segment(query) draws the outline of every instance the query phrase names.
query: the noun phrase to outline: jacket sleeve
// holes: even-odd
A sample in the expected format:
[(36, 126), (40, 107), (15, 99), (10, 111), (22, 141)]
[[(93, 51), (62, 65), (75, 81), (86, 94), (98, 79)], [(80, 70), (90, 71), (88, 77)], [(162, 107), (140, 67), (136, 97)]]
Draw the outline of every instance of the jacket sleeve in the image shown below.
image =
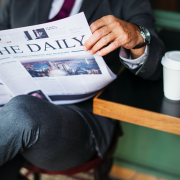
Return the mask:
[(10, 29), (10, 15), (11, 11), (10, 10), (11, 0), (3, 0), (0, 7), (0, 30)]
[(131, 71), (135, 74), (145, 79), (154, 80), (158, 79), (158, 78), (162, 77), (162, 70), (161, 59), (165, 52), (165, 48), (162, 42), (157, 35), (154, 26), (154, 20), (151, 7), (149, 0), (126, 0), (123, 5), (122, 12), (122, 14), (123, 20), (128, 22), (137, 24), (147, 28), (151, 35), (151, 42), (149, 46), (149, 55), (148, 57), (142, 66), (134, 70), (129, 70)]

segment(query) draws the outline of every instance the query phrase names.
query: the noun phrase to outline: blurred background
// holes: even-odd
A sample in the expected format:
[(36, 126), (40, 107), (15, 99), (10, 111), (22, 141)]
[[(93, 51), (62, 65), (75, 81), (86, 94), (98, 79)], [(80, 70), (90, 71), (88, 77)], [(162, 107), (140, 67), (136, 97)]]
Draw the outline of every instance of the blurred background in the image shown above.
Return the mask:
[(163, 10), (167, 11), (180, 12), (180, 1), (178, 0), (151, 0), (152, 7), (156, 9)]

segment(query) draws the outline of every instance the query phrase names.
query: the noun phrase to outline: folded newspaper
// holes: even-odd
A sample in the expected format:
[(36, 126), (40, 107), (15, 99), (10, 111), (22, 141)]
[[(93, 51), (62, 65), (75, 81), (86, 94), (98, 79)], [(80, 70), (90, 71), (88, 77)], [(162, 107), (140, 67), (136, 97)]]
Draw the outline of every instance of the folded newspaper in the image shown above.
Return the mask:
[(55, 104), (68, 104), (80, 102), (88, 99), (94, 96), (100, 90), (116, 78), (116, 75), (112, 73), (102, 58), (96, 54), (92, 56), (90, 53), (83, 50), (83, 45), (87, 39), (92, 35), (84, 13), (79, 13), (79, 14), (60, 20), (53, 22), (32, 26), (8, 30), (0, 31), (0, 108), (4, 105), (12, 98), (18, 95), (27, 94), (45, 99)]

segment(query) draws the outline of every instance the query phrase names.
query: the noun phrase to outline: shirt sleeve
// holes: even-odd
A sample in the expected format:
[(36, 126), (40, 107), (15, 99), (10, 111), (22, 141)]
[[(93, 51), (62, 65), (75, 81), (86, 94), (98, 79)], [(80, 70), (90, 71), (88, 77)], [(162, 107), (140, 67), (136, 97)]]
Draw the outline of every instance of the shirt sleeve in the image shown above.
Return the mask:
[(131, 69), (135, 69), (141, 66), (145, 62), (148, 57), (149, 53), (149, 47), (147, 44), (143, 55), (136, 59), (132, 59), (131, 56), (130, 50), (128, 50), (123, 47), (121, 47), (120, 52), (120, 57), (124, 64), (125, 64)]

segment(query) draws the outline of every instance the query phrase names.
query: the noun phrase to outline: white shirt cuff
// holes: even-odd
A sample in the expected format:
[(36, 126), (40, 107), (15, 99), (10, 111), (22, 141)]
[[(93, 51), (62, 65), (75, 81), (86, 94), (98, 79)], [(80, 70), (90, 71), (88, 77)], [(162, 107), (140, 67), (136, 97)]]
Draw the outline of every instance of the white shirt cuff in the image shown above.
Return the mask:
[(130, 50), (128, 50), (123, 47), (121, 47), (120, 53), (120, 57), (123, 61), (125, 65), (126, 64), (130, 69), (135, 69), (142, 65), (148, 57), (149, 51), (149, 47), (147, 44), (143, 55), (136, 59), (132, 59), (131, 57), (131, 53), (128, 51)]

